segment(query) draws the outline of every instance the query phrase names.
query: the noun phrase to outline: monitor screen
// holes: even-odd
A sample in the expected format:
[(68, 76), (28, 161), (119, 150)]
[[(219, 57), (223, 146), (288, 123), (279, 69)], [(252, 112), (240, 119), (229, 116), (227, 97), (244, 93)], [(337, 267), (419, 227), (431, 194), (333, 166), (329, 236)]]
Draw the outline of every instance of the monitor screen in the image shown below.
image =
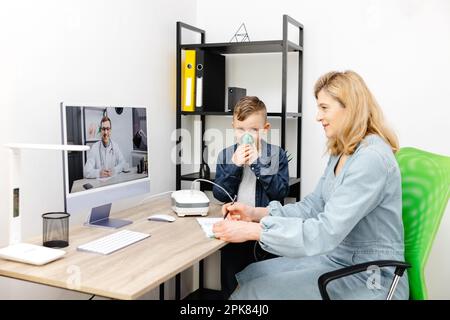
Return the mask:
[[(100, 205), (125, 196), (131, 196), (130, 191), (134, 189), (130, 185), (134, 182), (144, 181), (148, 184), (149, 178), (147, 122), (146, 107), (85, 106), (62, 104), (63, 144), (86, 145), (91, 149), (85, 152), (66, 152), (64, 158), (64, 173), (66, 201), (84, 194), (92, 194), (98, 191), (104, 191), (100, 197), (103, 201), (98, 200), (91, 206)], [(115, 187), (124, 186), (128, 187), (118, 192)], [(136, 188), (135, 193), (141, 193)]]

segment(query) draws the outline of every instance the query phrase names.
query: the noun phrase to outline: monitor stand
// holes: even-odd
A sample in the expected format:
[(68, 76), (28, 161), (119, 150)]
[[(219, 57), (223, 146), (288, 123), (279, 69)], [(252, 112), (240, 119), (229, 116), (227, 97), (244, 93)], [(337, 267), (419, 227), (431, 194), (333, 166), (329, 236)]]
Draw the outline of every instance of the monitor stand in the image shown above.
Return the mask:
[(103, 227), (108, 228), (119, 228), (132, 223), (132, 221), (116, 219), (109, 218), (112, 203), (101, 206), (92, 208), (91, 213), (87, 222), (86, 221), (86, 225), (91, 226)]

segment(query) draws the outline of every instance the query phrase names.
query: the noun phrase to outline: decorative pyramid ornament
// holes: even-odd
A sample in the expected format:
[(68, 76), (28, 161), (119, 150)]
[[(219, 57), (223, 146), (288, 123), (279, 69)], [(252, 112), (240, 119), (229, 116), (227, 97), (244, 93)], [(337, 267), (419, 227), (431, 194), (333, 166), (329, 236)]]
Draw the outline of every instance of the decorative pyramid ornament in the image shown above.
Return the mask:
[(242, 23), (234, 35), (231, 39), (230, 42), (239, 42), (250, 41), (247, 30), (244, 23)]

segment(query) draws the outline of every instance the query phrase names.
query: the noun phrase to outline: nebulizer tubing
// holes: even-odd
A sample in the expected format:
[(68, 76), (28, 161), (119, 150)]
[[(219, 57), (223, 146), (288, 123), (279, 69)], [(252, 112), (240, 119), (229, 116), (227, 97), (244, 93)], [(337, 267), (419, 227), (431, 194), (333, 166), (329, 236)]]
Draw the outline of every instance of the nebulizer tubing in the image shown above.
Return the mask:
[(138, 206), (142, 204), (148, 200), (152, 198), (156, 197), (169, 193), (176, 192), (173, 190), (169, 190), (171, 191), (167, 191), (156, 194), (150, 195), (146, 197), (139, 202)]
[[(193, 186), (194, 182), (198, 181), (202, 181), (210, 183), (217, 186), (226, 193), (233, 203), (234, 203), (235, 199), (233, 199), (230, 195), (224, 188), (217, 184), (211, 181), (204, 179), (202, 179), (198, 178), (200, 179), (195, 179), (192, 183), (191, 187), (191, 191), (193, 190)], [(241, 141), (242, 144), (253, 144), (254, 142), (253, 136), (252, 136), (248, 133), (247, 133), (242, 136)], [(259, 261), (256, 253), (257, 247), (258, 242), (257, 241), (254, 243), (253, 254), (255, 261)]]
[[(232, 203), (234, 203), (236, 198), (232, 198), (230, 194), (221, 186), (209, 180), (199, 178), (194, 180), (191, 185), (191, 193), (194, 189), (193, 188), (195, 182), (199, 181), (206, 182), (207, 182), (214, 185), (218, 187), (225, 192), (230, 199)], [(165, 192), (164, 192), (152, 195), (143, 199), (139, 204), (140, 205), (149, 199), (155, 197), (172, 192), (175, 192), (173, 191), (167, 191)], [(255, 242), (253, 250), (253, 254), (256, 262), (257, 260), (258, 262), (258, 258), (256, 254), (256, 250), (257, 242)]]
[[(234, 204), (235, 199), (233, 199), (229, 193), (221, 186), (216, 183), (213, 182), (205, 179), (196, 179), (192, 182), (191, 187), (191, 192), (193, 191), (194, 183), (198, 181), (201, 181), (210, 183), (215, 185), (225, 192)], [(171, 191), (167, 191), (156, 194), (150, 195), (146, 197), (139, 202), (138, 206), (142, 204), (148, 200), (152, 198), (156, 197), (169, 193), (175, 192), (175, 190), (169, 190)]]
[[(193, 186), (194, 182), (201, 181), (210, 183), (217, 186), (227, 194), (230, 199), (231, 199), (232, 203), (234, 203), (235, 199), (233, 199), (230, 195), (224, 188), (217, 184), (211, 181), (204, 179), (202, 179), (198, 178), (200, 179), (195, 179), (192, 183), (191, 187), (191, 191), (193, 191)], [(255, 261), (259, 261), (256, 252), (256, 247), (258, 243), (258, 241), (255, 241), (253, 250), (253, 254)]]
[(216, 183), (213, 182), (209, 180), (205, 179), (198, 178), (193, 181), (191, 185), (191, 193), (192, 193), (194, 185), (194, 183), (198, 181), (207, 182), (214, 185), (218, 187), (226, 193), (230, 199), (233, 204), (235, 200), (235, 198), (232, 198), (230, 194), (221, 186)]
[[(236, 199), (236, 195), (234, 199), (222, 186), (221, 186), (209, 180), (199, 178), (194, 180), (191, 185), (191, 192), (193, 191), (194, 183), (198, 181), (207, 182), (214, 185), (218, 187), (225, 192), (230, 199), (232, 203), (234, 203)], [(253, 144), (254, 140), (252, 135), (248, 133), (245, 133), (241, 138), (241, 144)], [(146, 197), (140, 201), (139, 205), (143, 204), (143, 203), (152, 198), (163, 195), (168, 193), (175, 192), (174, 190), (170, 190), (170, 191), (163, 192)]]

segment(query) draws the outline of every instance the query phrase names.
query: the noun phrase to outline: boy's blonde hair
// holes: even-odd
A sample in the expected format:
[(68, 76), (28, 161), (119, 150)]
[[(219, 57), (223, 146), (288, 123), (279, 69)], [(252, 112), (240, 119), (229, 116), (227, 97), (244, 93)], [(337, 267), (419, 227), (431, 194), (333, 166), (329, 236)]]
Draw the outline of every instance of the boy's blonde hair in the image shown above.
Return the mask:
[(324, 75), (317, 80), (314, 89), (314, 93), (317, 100), (320, 91), (323, 90), (339, 102), (347, 111), (342, 128), (336, 137), (328, 139), (327, 146), (328, 150), (331, 155), (338, 155), (342, 153), (349, 155), (354, 153), (358, 144), (369, 134), (377, 134), (389, 144), (394, 153), (399, 150), (398, 140), (394, 132), (386, 125), (382, 111), (371, 92), (370, 92), (363, 79), (355, 72), (351, 71), (339, 72), (333, 71)]
[(264, 117), (265, 121), (267, 121), (267, 110), (265, 105), (263, 101), (261, 101), (258, 97), (254, 96), (245, 96), (239, 100), (234, 109), (233, 117), (240, 121), (244, 121), (246, 119), (251, 115), (260, 112)]

